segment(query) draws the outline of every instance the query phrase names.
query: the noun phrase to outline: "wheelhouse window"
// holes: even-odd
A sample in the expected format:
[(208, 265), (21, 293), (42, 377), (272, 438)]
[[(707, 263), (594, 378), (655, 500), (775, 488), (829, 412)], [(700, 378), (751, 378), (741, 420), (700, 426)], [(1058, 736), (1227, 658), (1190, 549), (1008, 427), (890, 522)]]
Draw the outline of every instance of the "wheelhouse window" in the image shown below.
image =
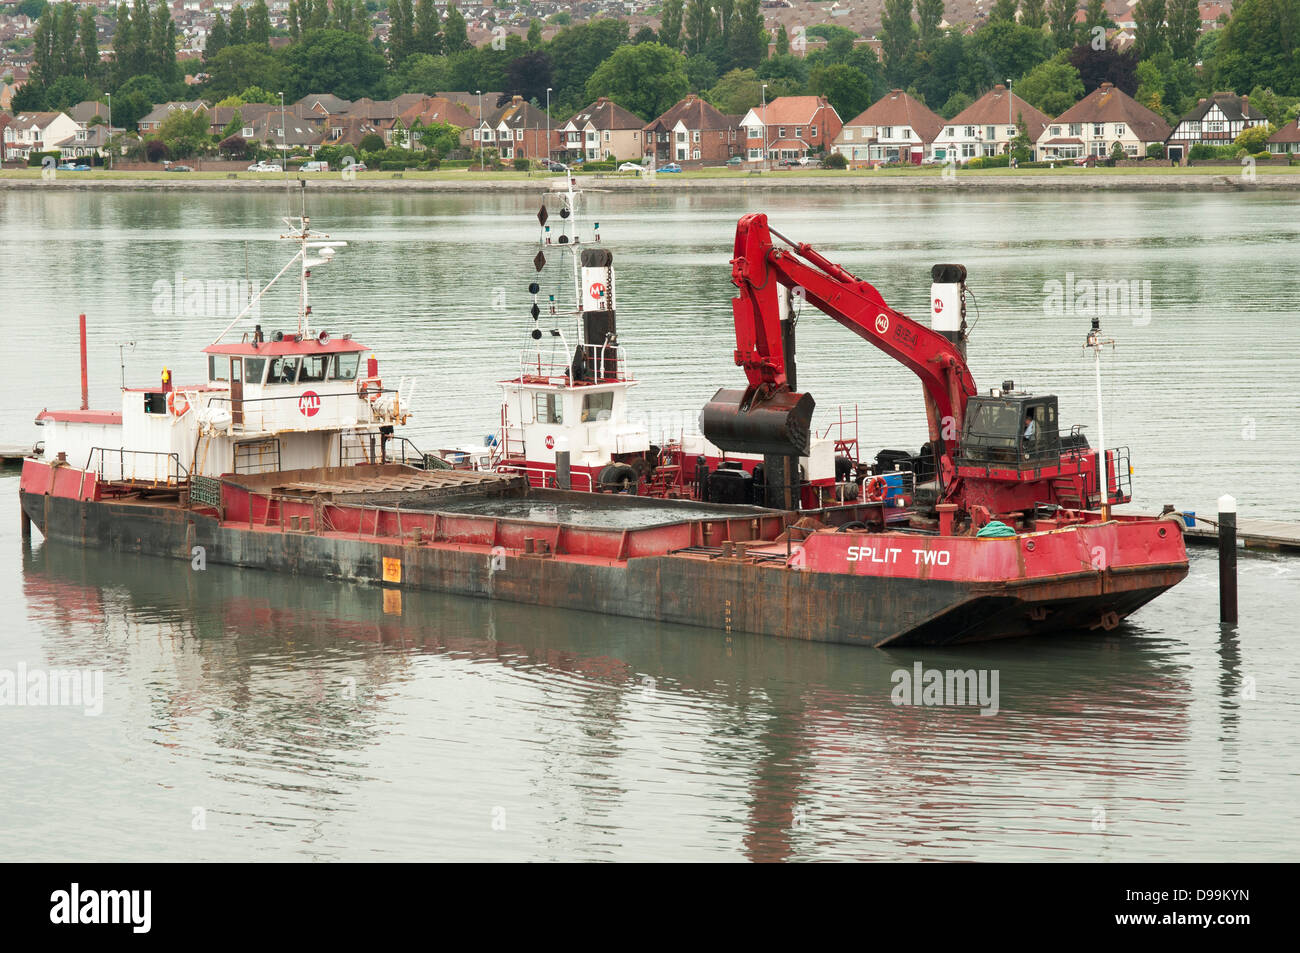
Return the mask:
[(537, 393), (536, 398), (536, 418), (538, 423), (558, 424), (563, 423), (562, 400), (562, 395), (554, 393)]
[(300, 359), (296, 357), (275, 357), (271, 359), (270, 369), (267, 380), (267, 384), (292, 384), (296, 382)]
[(298, 382), (321, 382), (325, 381), (331, 355), (312, 355), (303, 358)]
[(209, 381), (212, 382), (228, 380), (228, 371), (229, 359), (227, 355), (213, 354), (209, 356)]
[(582, 417), (582, 422), (604, 421), (610, 419), (612, 414), (614, 393), (611, 391), (601, 393), (587, 394), (583, 396)]
[(252, 384), (258, 384), (262, 383), (263, 374), (267, 363), (265, 358), (246, 358), (244, 361), (244, 375), (245, 383)]
[(337, 354), (332, 364), (330, 379), (351, 381), (356, 378), (359, 365), (360, 356), (359, 352)]

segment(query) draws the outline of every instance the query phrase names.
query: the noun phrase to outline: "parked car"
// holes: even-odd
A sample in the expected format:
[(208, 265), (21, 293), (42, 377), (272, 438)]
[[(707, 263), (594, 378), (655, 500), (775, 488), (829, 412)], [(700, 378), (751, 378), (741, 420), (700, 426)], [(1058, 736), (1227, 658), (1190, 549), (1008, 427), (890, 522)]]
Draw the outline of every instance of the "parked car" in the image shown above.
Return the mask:
[(733, 156), (726, 161), (726, 166), (735, 167), (742, 165), (745, 161), (744, 157), (740, 156)]
[(246, 171), (251, 172), (283, 172), (281, 165), (277, 163), (269, 163), (260, 161), (249, 166)]
[(180, 164), (170, 164), (166, 169), (167, 172), (193, 172), (192, 168), (186, 165)]
[(632, 162), (625, 162), (618, 166), (617, 172), (634, 172), (639, 173), (645, 171), (644, 167)]
[(671, 163), (658, 169), (657, 171), (663, 173), (680, 173), (683, 171), (680, 165), (676, 163)]
[(568, 171), (568, 166), (563, 163), (549, 159), (542, 159), (541, 163), (544, 169), (554, 172), (563, 172)]
[(799, 159), (786, 158), (779, 161), (778, 165), (782, 168), (793, 168), (802, 165)]

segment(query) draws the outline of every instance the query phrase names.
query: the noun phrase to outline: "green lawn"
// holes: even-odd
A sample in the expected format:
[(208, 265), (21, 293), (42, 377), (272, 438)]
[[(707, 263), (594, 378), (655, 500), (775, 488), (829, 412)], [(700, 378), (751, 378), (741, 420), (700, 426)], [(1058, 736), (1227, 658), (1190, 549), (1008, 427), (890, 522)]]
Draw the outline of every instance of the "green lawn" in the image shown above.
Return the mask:
[[(782, 179), (798, 180), (813, 179), (942, 178), (943, 166), (929, 166), (872, 170), (833, 170), (807, 169), (771, 170), (756, 175), (744, 169), (724, 168), (691, 169), (680, 173), (659, 173), (655, 178), (663, 183), (679, 179), (711, 180)], [(957, 178), (1062, 176), (1082, 178), (1097, 176), (1146, 176), (1237, 175), (1241, 167), (1237, 164), (1185, 167), (1154, 163), (1150, 165), (1087, 168), (1069, 165), (1051, 169), (1019, 169), (995, 168), (956, 171)], [(240, 180), (283, 181), (284, 174), (216, 171), (198, 171), (187, 173), (167, 173), (160, 170), (142, 171), (94, 170), (86, 172), (61, 171), (56, 174), (60, 181), (95, 180), (223, 180), (232, 176)], [(559, 174), (453, 169), (434, 171), (415, 170), (402, 172), (380, 171), (356, 173), (357, 180), (390, 180), (396, 176), (415, 181), (521, 181), (559, 177)], [(1300, 174), (1300, 166), (1260, 164), (1256, 169), (1257, 175)], [(38, 168), (0, 170), (0, 178), (19, 179), (40, 179), (42, 170)], [(341, 173), (335, 171), (326, 173), (289, 172), (289, 177), (316, 180), (338, 179)], [(634, 180), (636, 173), (578, 173), (580, 178), (599, 177)]]

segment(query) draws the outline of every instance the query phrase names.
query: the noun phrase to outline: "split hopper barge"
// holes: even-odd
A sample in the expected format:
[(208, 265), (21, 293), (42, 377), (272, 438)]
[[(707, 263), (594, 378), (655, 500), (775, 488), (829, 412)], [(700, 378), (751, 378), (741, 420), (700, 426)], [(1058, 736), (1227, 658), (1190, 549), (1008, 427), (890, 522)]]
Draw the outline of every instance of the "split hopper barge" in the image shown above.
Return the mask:
[[(83, 332), (82, 408), (42, 413), (44, 454), (25, 460), (20, 486), (24, 536), (34, 524), (48, 540), (188, 560), (196, 570), (216, 564), (366, 581), (382, 586), (385, 610), (400, 610), (401, 590), (417, 588), (758, 634), (860, 645), (942, 645), (1081, 629), (1110, 628), (1186, 576), (1188, 566), (1178, 522), (1111, 514), (1110, 505), (1128, 500), (1120, 455), (1058, 434), (1056, 398), (1004, 389), (979, 397), (965, 365), (962, 270), (936, 275), (933, 330), (889, 308), (873, 288), (800, 245), (792, 256), (773, 245), (763, 217), (742, 219), (733, 264), (738, 362), (749, 378), (747, 391), (719, 391), (701, 416), (707, 436), (720, 449), (762, 458), (767, 478), (739, 504), (541, 487), (529, 469), (457, 470), (396, 434), (407, 423), (413, 382), (386, 386), (361, 343), (313, 330), (306, 286), (311, 273), (344, 245), (311, 233), (304, 215), (285, 237), (298, 243), (300, 293), (297, 332), (249, 335), (205, 348), (206, 381), (174, 386), (167, 371), (157, 387), (123, 388), (120, 411), (88, 410)], [(906, 497), (883, 491), (887, 474), (872, 474), (848, 501), (822, 508), (806, 506), (812, 396), (794, 391), (793, 324), (776, 291), (788, 287), (921, 375), (931, 429), (929, 476)], [(719, 468), (708, 481), (750, 474)], [(597, 312), (613, 297), (594, 295)], [(597, 346), (613, 347), (612, 329)]]
[[(842, 527), (822, 526), (817, 514), (529, 487), (525, 477), (380, 464), (194, 478), (181, 490), (148, 497), (72, 467), (27, 460), (22, 482), (23, 512), (48, 539), (187, 560), (359, 580), (385, 586), (385, 605), (391, 607), (409, 587), (742, 632), (871, 646), (957, 643), (1082, 628), (1109, 627), (1181, 579), (1187, 569), (1181, 535), (1174, 521), (1125, 519), (992, 538), (863, 530), (882, 504), (835, 508), (819, 514), (844, 521)], [(1098, 551), (1109, 554), (1104, 570), (1095, 566)]]

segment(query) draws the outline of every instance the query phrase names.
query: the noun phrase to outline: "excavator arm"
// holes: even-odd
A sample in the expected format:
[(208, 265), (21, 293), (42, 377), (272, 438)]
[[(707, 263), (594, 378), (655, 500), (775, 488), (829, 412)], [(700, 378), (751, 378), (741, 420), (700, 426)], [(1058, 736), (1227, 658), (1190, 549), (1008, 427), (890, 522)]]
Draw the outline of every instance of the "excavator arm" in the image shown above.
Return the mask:
[(706, 436), (723, 449), (797, 455), (807, 454), (806, 419), (791, 424), (789, 417), (811, 416), (812, 398), (792, 392), (782, 331), (778, 283), (908, 367), (920, 378), (925, 393), (931, 446), (942, 449), (940, 467), (950, 475), (968, 398), (976, 393), (975, 384), (957, 343), (888, 306), (875, 287), (825, 258), (806, 243), (795, 244), (776, 233), (791, 249), (775, 248), (766, 214), (756, 213), (743, 216), (737, 227), (732, 279), (739, 292), (732, 302), (737, 344), (734, 361), (746, 372), (748, 387), (738, 398), (727, 397), (735, 392), (720, 391), (703, 416)]

